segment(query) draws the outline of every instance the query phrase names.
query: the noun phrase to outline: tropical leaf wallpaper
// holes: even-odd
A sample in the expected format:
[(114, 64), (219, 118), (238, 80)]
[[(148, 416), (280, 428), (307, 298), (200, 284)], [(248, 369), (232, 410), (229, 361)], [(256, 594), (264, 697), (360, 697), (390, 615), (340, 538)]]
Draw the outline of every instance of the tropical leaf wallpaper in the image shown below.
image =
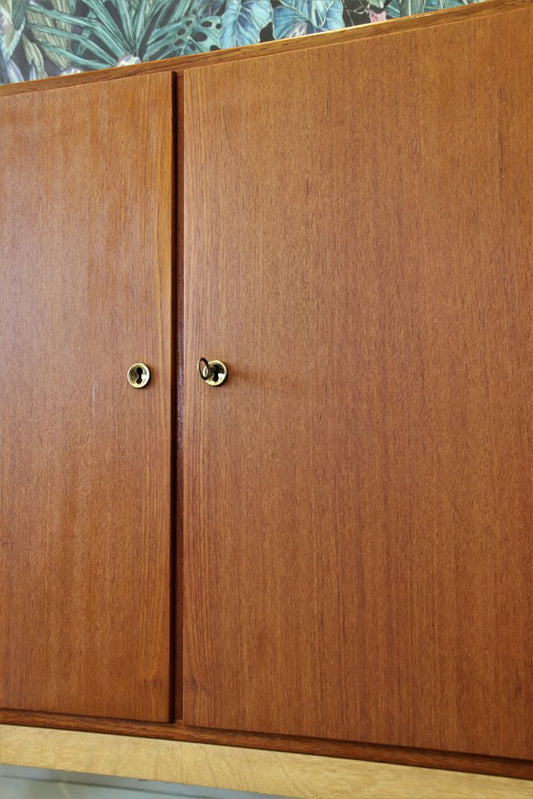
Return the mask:
[(484, 0), (0, 0), (0, 83), (10, 83), (202, 52), (297, 36), (475, 3)]

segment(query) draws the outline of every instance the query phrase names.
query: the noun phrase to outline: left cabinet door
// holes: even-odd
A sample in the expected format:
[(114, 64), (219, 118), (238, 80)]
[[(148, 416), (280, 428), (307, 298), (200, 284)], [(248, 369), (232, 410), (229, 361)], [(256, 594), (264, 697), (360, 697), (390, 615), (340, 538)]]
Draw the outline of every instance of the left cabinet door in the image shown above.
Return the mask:
[[(173, 121), (171, 74), (163, 73), (0, 98), (1, 157), (0, 162), (0, 478), (1, 601), (0, 606), (0, 705), (5, 708), (106, 717), (164, 721), (170, 718), (171, 645), (172, 398), (173, 394), (172, 313)], [(152, 379), (142, 391), (128, 385), (127, 368), (139, 361), (149, 365)]]

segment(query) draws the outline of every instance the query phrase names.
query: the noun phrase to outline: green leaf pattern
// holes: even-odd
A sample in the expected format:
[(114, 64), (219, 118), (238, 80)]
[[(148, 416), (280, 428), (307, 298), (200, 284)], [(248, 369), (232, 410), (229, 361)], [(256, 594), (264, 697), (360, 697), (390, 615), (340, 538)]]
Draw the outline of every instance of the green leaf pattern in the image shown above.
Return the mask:
[(137, 63), (325, 31), (414, 14), (435, 11), (483, 1), (479, 0), (0, 0), (0, 84), (44, 78), (50, 76)]

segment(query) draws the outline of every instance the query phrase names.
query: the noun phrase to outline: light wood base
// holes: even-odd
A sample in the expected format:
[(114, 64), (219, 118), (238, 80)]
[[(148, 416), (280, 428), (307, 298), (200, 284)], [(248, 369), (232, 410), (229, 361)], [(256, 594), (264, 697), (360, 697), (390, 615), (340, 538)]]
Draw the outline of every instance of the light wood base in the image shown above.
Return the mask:
[(533, 795), (533, 782), (523, 780), (323, 757), (234, 747), (47, 729), (0, 725), (0, 764), (82, 772), (274, 794), (305, 799), (354, 799), (357, 795), (382, 799), (502, 799), (530, 799)]

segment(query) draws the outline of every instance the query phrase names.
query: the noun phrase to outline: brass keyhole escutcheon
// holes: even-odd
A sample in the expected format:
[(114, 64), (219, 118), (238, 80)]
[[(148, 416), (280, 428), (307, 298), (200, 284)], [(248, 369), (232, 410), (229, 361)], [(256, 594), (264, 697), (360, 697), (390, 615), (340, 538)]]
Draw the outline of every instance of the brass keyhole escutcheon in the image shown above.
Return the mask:
[(222, 362), (218, 360), (207, 361), (207, 359), (202, 357), (197, 363), (197, 367), (201, 377), (209, 386), (219, 386), (223, 384), (228, 375), (228, 370), (226, 365)]
[(132, 365), (127, 372), (127, 378), (130, 385), (134, 388), (144, 388), (150, 380), (150, 370), (146, 364), (140, 362)]

